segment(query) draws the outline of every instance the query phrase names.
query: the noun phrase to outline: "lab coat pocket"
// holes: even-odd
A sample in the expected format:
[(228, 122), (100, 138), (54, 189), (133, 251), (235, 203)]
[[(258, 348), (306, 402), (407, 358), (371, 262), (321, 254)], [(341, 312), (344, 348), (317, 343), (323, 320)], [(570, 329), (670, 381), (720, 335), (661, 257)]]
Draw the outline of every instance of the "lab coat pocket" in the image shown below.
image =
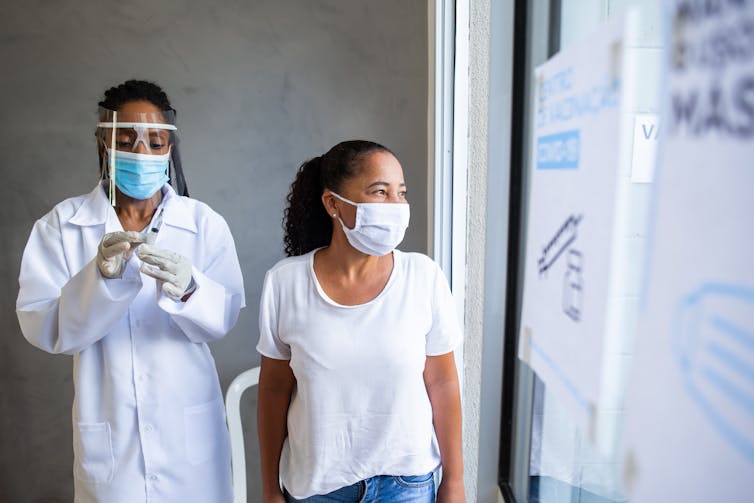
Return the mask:
[(112, 480), (114, 473), (114, 459), (110, 425), (107, 421), (97, 423), (76, 423), (74, 429), (74, 437), (75, 473), (76, 477), (92, 484), (107, 484)]
[(194, 466), (213, 458), (220, 442), (220, 435), (225, 425), (223, 410), (223, 403), (220, 398), (212, 401), (197, 405), (184, 408), (184, 417), (186, 452), (187, 459)]

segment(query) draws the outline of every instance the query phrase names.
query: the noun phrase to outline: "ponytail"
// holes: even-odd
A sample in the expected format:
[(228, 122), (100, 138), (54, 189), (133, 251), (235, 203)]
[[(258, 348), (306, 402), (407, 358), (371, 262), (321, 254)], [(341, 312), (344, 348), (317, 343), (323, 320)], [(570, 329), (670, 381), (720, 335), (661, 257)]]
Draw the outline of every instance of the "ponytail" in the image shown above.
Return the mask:
[(332, 232), (332, 221), (321, 202), (321, 197), (323, 192), (322, 175), (322, 156), (318, 156), (303, 163), (300, 167), (287, 197), (288, 205), (284, 212), (284, 218), (283, 225), (285, 233), (284, 240), (284, 249), (287, 256), (293, 256), (302, 255), (319, 247), (329, 244)]

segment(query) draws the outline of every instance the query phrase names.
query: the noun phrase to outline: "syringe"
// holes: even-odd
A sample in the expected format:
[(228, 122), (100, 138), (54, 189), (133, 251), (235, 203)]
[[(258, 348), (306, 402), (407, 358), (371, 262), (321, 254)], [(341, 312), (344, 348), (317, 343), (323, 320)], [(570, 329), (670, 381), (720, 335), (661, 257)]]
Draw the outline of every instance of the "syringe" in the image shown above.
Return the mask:
[(150, 227), (144, 234), (144, 242), (151, 245), (156, 241), (157, 237), (162, 225), (164, 208), (161, 208), (156, 217), (153, 221)]

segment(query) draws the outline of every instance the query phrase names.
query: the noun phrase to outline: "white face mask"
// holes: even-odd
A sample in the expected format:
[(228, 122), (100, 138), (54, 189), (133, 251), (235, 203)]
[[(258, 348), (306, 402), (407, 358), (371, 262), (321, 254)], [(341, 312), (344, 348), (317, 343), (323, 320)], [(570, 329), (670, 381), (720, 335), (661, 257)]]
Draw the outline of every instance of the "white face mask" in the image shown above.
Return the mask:
[(365, 254), (376, 256), (382, 256), (392, 252), (403, 239), (410, 220), (410, 208), (408, 203), (355, 203), (331, 191), (332, 196), (356, 207), (356, 216), (354, 228), (350, 229), (343, 223), (342, 219), (338, 218), (348, 241), (354, 248)]

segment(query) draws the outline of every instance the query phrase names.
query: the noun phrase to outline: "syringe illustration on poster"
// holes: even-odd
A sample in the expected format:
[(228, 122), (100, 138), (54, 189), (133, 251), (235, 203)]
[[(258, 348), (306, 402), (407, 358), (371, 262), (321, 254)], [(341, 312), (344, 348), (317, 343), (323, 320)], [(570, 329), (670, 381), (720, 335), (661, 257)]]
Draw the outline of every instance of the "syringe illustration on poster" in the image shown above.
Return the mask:
[(580, 320), (582, 309), (582, 298), (584, 285), (582, 273), (583, 265), (583, 254), (579, 251), (576, 241), (578, 234), (578, 226), (582, 219), (581, 215), (570, 215), (551, 239), (543, 246), (542, 253), (538, 260), (540, 279), (546, 279), (549, 271), (553, 268), (560, 258), (565, 264), (565, 272), (563, 282), (563, 299), (562, 304), (563, 312), (575, 322)]

